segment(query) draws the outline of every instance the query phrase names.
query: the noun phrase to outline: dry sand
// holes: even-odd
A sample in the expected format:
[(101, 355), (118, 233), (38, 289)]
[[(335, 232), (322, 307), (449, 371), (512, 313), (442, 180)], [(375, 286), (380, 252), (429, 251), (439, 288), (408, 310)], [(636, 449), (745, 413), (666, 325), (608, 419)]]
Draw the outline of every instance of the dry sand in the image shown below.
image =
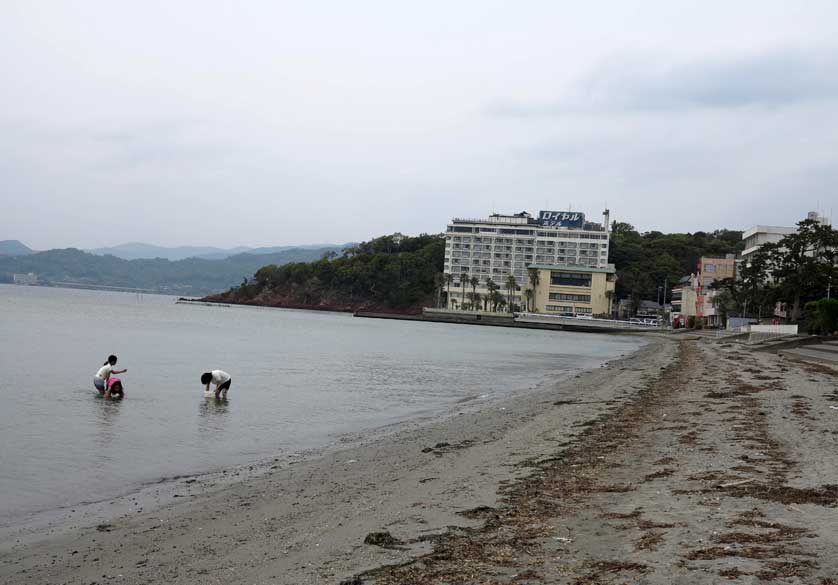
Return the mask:
[(0, 578), (5, 583), (288, 583), (415, 584), (434, 583), (793, 583), (838, 585), (838, 452), (835, 448), (838, 425), (838, 372), (827, 367), (785, 362), (771, 354), (752, 354), (735, 345), (688, 341), (656, 341), (632, 356), (548, 388), (436, 422), (374, 437), (354, 447), (332, 450), (296, 464), (279, 464), (266, 474), (224, 484), (214, 476), (182, 479), (173, 484), (179, 498), (123, 511), (97, 526), (90, 515), (6, 540), (0, 545)]

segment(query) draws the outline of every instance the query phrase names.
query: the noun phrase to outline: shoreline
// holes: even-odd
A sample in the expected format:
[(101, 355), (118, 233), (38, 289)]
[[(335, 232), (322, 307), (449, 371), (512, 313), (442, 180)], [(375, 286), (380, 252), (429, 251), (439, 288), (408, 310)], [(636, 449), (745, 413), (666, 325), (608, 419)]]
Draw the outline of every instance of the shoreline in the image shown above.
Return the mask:
[(24, 585), (59, 582), (70, 585), (116, 583), (346, 585), (429, 585), (441, 583), (538, 584), (624, 583), (716, 585), (721, 582), (834, 584), (838, 569), (838, 453), (834, 448), (838, 415), (838, 368), (792, 360), (732, 343), (659, 337), (633, 353), (553, 384), (442, 419), (377, 434), (256, 476), (218, 487), (200, 479), (178, 480), (179, 501), (154, 510), (132, 511), (99, 525), (77, 526), (42, 534), (37, 542), (7, 544), (0, 553), (0, 580)]
[[(524, 403), (527, 417), (536, 416), (539, 400), (563, 387), (566, 393), (574, 381), (597, 376), (627, 360), (643, 359), (637, 356), (653, 353), (650, 348), (666, 342), (653, 340), (627, 356), (607, 360), (608, 365), (579, 373), (573, 373), (558, 382), (550, 381), (543, 388), (526, 389), (482, 403), (479, 399), (459, 405), (450, 414), (433, 417), (429, 420), (413, 419), (374, 430), (370, 433), (354, 433), (356, 437), (344, 436), (331, 445), (299, 457), (293, 457), (261, 463), (262, 469), (258, 471), (259, 464), (253, 463), (209, 474), (175, 478), (171, 481), (148, 486), (153, 493), (146, 498), (134, 492), (115, 501), (92, 504), (74, 517), (64, 517), (57, 524), (49, 522), (18, 532), (10, 539), (5, 538), (0, 553), (5, 568), (22, 551), (59, 551), (68, 547), (70, 542), (81, 536), (95, 540), (96, 526), (123, 526), (130, 534), (136, 534), (136, 523), (148, 522), (151, 517), (170, 515), (182, 518), (194, 515), (193, 507), (204, 505), (237, 490), (250, 491), (265, 483), (276, 483), (278, 476), (286, 476), (288, 480), (298, 472), (312, 471), (328, 475), (322, 467), (348, 460), (361, 461), (362, 453), (382, 451), (388, 443), (423, 443), (423, 447), (416, 449), (418, 460), (428, 458), (421, 450), (443, 443), (455, 444), (437, 438), (450, 435), (461, 420), (482, 420), (487, 431), (496, 432), (497, 418), (520, 409)], [(232, 521), (240, 509), (227, 510), (228, 520)], [(375, 469), (376, 461), (369, 461), (364, 464), (368, 472)], [(297, 488), (312, 491), (316, 486), (307, 483)], [(33, 567), (38, 564), (34, 557), (29, 557)], [(469, 445), (461, 445), (455, 450), (468, 449)]]
[[(19, 543), (36, 542), (48, 533), (79, 529), (110, 521), (120, 515), (140, 511), (151, 512), (176, 503), (184, 481), (212, 485), (214, 491), (230, 487), (242, 482), (261, 477), (273, 471), (308, 462), (319, 457), (348, 449), (358, 449), (399, 434), (427, 426), (441, 423), (464, 414), (474, 414), (486, 408), (543, 391), (549, 387), (600, 369), (626, 356), (621, 355), (606, 359), (591, 367), (560, 374), (549, 374), (541, 382), (506, 393), (493, 395), (474, 395), (435, 409), (415, 413), (405, 419), (337, 435), (325, 443), (314, 447), (297, 449), (290, 453), (263, 457), (208, 470), (149, 479), (126, 487), (114, 497), (100, 500), (78, 502), (45, 509), (35, 510), (5, 519), (0, 529), (0, 554), (7, 550), (12, 540)], [(648, 346), (646, 341), (628, 356), (634, 355)], [(272, 309), (278, 307), (256, 307)]]

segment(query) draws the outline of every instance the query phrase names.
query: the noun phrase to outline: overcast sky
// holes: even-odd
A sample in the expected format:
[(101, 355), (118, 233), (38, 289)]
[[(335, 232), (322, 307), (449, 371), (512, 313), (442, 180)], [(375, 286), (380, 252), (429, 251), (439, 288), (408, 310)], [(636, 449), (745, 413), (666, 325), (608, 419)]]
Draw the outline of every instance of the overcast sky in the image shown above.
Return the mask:
[(0, 239), (19, 239), (33, 248), (102, 246), (137, 240), (166, 245), (268, 245), (356, 241), (387, 233), (440, 232), (452, 216), (482, 217), (494, 212), (578, 209), (597, 219), (607, 202), (614, 218), (645, 230), (688, 231), (746, 227), (758, 223), (790, 226), (811, 209), (838, 209), (838, 2), (769, 1), (495, 2), (353, 2), (65, 1), (0, 1)]

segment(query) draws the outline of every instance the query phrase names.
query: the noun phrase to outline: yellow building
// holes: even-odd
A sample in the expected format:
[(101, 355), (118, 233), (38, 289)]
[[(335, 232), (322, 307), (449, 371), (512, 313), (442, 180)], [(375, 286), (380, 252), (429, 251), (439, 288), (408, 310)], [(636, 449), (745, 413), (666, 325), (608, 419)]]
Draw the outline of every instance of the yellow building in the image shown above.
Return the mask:
[(537, 283), (533, 287), (532, 278), (526, 287), (533, 290), (530, 306), (530, 311), (542, 313), (574, 316), (585, 315), (610, 315), (616, 280), (615, 269), (612, 264), (602, 268), (595, 268), (579, 266), (536, 264), (532, 264), (527, 268), (537, 271), (538, 276)]

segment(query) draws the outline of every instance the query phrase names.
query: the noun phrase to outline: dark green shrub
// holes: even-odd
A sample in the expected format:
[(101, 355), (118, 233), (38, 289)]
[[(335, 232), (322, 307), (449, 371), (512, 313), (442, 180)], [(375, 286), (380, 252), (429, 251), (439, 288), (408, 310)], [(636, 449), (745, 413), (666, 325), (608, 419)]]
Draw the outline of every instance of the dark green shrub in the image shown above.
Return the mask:
[(808, 302), (805, 306), (808, 328), (808, 332), (811, 334), (830, 335), (838, 331), (838, 299), (819, 299), (821, 300)]

